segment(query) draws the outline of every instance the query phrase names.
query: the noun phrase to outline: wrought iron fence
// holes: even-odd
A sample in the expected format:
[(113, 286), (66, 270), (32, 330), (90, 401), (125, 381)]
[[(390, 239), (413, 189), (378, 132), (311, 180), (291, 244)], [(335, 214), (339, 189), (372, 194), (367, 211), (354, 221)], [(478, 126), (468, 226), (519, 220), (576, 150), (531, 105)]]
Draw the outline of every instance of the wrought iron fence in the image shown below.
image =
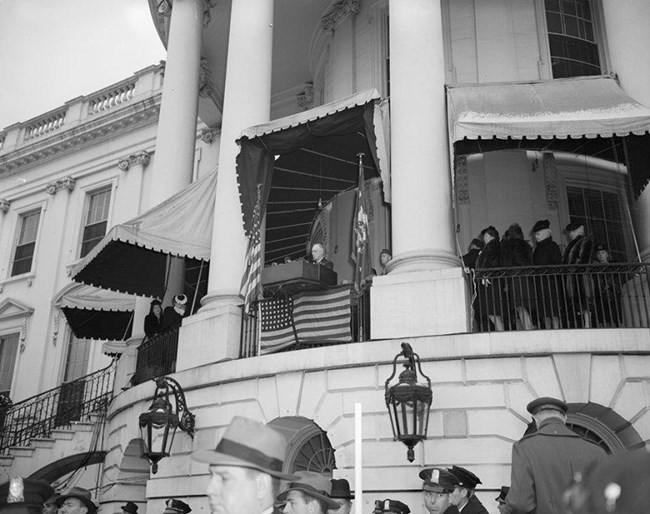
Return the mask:
[(592, 328), (645, 328), (650, 327), (650, 266), (643, 263), (567, 265), (479, 269), (473, 270), (470, 274), (473, 295), (474, 331)]
[(175, 328), (158, 334), (143, 341), (138, 349), (136, 369), (131, 381), (132, 385), (137, 385), (153, 378), (176, 372), (176, 366), (179, 329)]
[(115, 373), (115, 361), (108, 367), (15, 404), (6, 411), (3, 426), (0, 426), (0, 454), (4, 454), (11, 446), (24, 446), (33, 438), (50, 437), (52, 430), (56, 428), (67, 428), (74, 422), (90, 421), (90, 414), (101, 414), (105, 412), (113, 396), (113, 385)]

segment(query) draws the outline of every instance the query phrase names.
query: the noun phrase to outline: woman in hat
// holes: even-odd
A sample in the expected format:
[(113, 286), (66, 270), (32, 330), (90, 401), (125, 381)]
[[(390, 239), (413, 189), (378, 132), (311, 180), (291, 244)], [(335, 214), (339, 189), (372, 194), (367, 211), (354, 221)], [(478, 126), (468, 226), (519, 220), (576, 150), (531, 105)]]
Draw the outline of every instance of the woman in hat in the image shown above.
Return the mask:
[[(548, 329), (560, 329), (560, 307), (563, 303), (564, 291), (562, 280), (556, 275), (540, 273), (536, 278), (536, 293), (537, 297), (536, 306), (538, 324), (541, 328), (542, 324)], [(556, 242), (552, 239), (549, 220), (538, 220), (533, 227), (532, 231), (536, 244), (533, 253), (533, 265), (538, 266), (553, 266), (562, 264), (562, 253)]]
[[(579, 269), (572, 269), (566, 279), (566, 286), (565, 290), (568, 306), (567, 318), (568, 325), (572, 327), (579, 326), (586, 328), (591, 328), (591, 312), (593, 296), (593, 288), (590, 275), (579, 271)], [(563, 264), (570, 265), (590, 264), (592, 259), (592, 241), (585, 233), (585, 228), (583, 222), (571, 222), (564, 228), (570, 239), (564, 253)]]
[[(620, 319), (620, 284), (616, 281), (617, 274), (603, 270), (603, 273), (596, 272), (593, 276), (593, 300), (597, 322), (600, 327), (617, 327)], [(608, 247), (604, 244), (597, 244), (594, 248), (594, 258), (593, 263), (602, 266), (606, 266), (612, 263)]]
[(160, 300), (154, 299), (150, 305), (150, 310), (149, 314), (145, 317), (144, 324), (144, 330), (147, 337), (150, 338), (152, 337), (161, 331), (162, 321), (162, 309)]
[[(503, 299), (502, 290), (498, 282), (487, 279), (483, 279), (478, 282), (477, 287), (478, 307), (479, 311), (477, 317), (484, 331), (490, 321), (496, 331), (503, 331), (504, 327), (502, 315), (503, 311)], [(476, 263), (476, 269), (496, 268), (501, 266), (500, 243), (500, 235), (493, 225), (481, 230), (481, 236), (485, 245), (479, 254)]]
[(165, 331), (171, 329), (181, 327), (183, 317), (185, 316), (186, 306), (188, 300), (187, 296), (183, 294), (180, 294), (173, 297), (173, 305), (165, 308), (163, 313), (161, 331)]
[[(509, 313), (514, 313), (516, 329), (530, 330), (534, 327), (530, 315), (532, 299), (534, 295), (534, 284), (531, 277), (527, 274), (511, 275), (506, 282), (507, 294), (510, 305)], [(527, 267), (532, 266), (532, 248), (524, 239), (523, 231), (518, 223), (513, 223), (508, 228), (501, 243), (501, 266), (506, 267)]]

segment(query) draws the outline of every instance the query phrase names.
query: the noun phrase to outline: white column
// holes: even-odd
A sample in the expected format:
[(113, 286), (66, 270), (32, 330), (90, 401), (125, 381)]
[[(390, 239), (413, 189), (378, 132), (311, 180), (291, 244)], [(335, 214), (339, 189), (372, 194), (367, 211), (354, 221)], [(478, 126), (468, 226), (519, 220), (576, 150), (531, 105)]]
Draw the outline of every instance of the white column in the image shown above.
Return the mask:
[(173, 0), (167, 48), (167, 56), (157, 136), (153, 178), (150, 188), (150, 202), (154, 205), (168, 198), (190, 183), (192, 178), (197, 123), (201, 38), (203, 24), (204, 0)]
[[(618, 0), (603, 0), (603, 6), (609, 53), (611, 63), (610, 70), (617, 74), (621, 87), (632, 97), (646, 106), (650, 106), (650, 60), (647, 54), (650, 43), (650, 32), (647, 26), (650, 15), (650, 2), (646, 0), (627, 0), (623, 3)], [(633, 211), (637, 237), (642, 259), (646, 262), (650, 262), (650, 192), (647, 187), (636, 202)]]
[[(185, 320), (181, 333), (177, 370), (186, 369), (209, 362), (238, 356), (241, 313), (239, 291), (245, 267), (244, 261), (247, 243), (242, 224), (242, 214), (236, 177), (236, 157), (240, 149), (235, 142), (244, 128), (269, 121), (270, 114), (273, 22), (273, 0), (233, 0), (232, 2), (219, 162), (219, 178), (217, 184), (208, 293), (202, 300), (203, 307), (197, 315)], [(186, 339), (194, 344), (192, 352), (182, 352), (181, 347)], [(205, 343), (205, 348), (197, 349), (196, 342)]]
[(439, 0), (410, 0), (406, 2), (393, 0), (389, 3), (391, 100), (392, 236), (394, 261), (391, 272), (446, 268), (460, 265), (455, 253), (445, 98), (445, 82), (441, 8)]
[(391, 103), (392, 246), (394, 258), (389, 265), (389, 274), (375, 278), (371, 292), (371, 335), (373, 339), (444, 334), (468, 331), (468, 301), (466, 284), (454, 244), (454, 220), (451, 197), (451, 180), (445, 98), (445, 74), (441, 0), (389, 0)]

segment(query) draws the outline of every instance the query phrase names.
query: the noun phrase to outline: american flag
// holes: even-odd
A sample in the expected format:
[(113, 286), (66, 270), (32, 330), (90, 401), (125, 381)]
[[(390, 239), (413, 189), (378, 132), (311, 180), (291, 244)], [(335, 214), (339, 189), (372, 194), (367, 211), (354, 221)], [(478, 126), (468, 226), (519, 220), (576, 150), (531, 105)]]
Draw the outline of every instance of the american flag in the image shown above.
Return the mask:
[(287, 347), (297, 342), (313, 343), (318, 342), (350, 342), (352, 338), (350, 325), (351, 321), (351, 287), (346, 285), (322, 291), (300, 293), (292, 298), (286, 299), (265, 300), (261, 302), (261, 323), (260, 354), (271, 353)]
[(240, 293), (244, 300), (244, 307), (245, 311), (249, 311), (251, 303), (257, 299), (261, 282), (262, 254), (261, 241), (261, 224), (262, 218), (261, 214), (262, 206), (262, 184), (258, 182), (257, 189), (257, 198), (253, 213), (251, 232), (249, 236), (249, 243), (246, 255), (246, 270), (242, 278)]
[(361, 292), (361, 285), (364, 279), (370, 275), (372, 268), (369, 247), (368, 198), (364, 192), (365, 184), (363, 165), (363, 154), (359, 153), (359, 181), (353, 221), (353, 247), (351, 256), (355, 264), (354, 279), (354, 283), (357, 294)]

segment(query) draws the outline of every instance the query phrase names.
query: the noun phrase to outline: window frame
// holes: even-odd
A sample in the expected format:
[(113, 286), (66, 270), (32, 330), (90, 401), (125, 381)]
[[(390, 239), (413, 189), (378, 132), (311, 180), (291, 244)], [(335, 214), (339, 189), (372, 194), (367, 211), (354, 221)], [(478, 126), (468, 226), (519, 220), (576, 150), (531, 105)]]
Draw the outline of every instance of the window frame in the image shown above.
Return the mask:
[[(84, 197), (80, 217), (78, 239), (75, 254), (77, 260), (81, 260), (83, 257), (81, 254), (84, 242), (84, 234), (87, 226), (86, 222), (92, 196), (99, 193), (106, 191), (110, 192), (108, 211), (106, 221), (106, 228), (104, 235), (110, 230), (115, 200), (115, 192), (117, 188), (116, 179), (113, 178), (96, 183), (90, 184), (80, 189), (83, 191)], [(92, 252), (91, 248), (88, 253)]]
[[(545, 0), (535, 0), (535, 9), (537, 18), (538, 30), (538, 38), (540, 54), (539, 65), (540, 78), (543, 80), (555, 80), (552, 68), (548, 28), (546, 16)], [(601, 71), (600, 76), (607, 75), (610, 73), (610, 64), (605, 26), (605, 18), (601, 0), (591, 0), (594, 34), (598, 50)], [(567, 77), (563, 79), (577, 78), (575, 77)]]
[(15, 334), (17, 337), (17, 342), (16, 353), (13, 365), (12, 376), (11, 382), (9, 385), (9, 396), (11, 399), (11, 393), (15, 388), (18, 374), (16, 373), (21, 352), (21, 344), (23, 333), (21, 327), (10, 326), (0, 331), (0, 339)]
[[(46, 202), (42, 201), (23, 206), (15, 211), (15, 224), (14, 235), (12, 241), (10, 256), (6, 274), (6, 281), (10, 281), (18, 279), (32, 276), (36, 274), (35, 265), (38, 255), (40, 244), (42, 228), (44, 218), (43, 214), (46, 210)], [(29, 271), (13, 275), (14, 263), (22, 229), (24, 217), (39, 212), (38, 226), (36, 232), (36, 238), (34, 242), (34, 250), (32, 254), (32, 258)]]

